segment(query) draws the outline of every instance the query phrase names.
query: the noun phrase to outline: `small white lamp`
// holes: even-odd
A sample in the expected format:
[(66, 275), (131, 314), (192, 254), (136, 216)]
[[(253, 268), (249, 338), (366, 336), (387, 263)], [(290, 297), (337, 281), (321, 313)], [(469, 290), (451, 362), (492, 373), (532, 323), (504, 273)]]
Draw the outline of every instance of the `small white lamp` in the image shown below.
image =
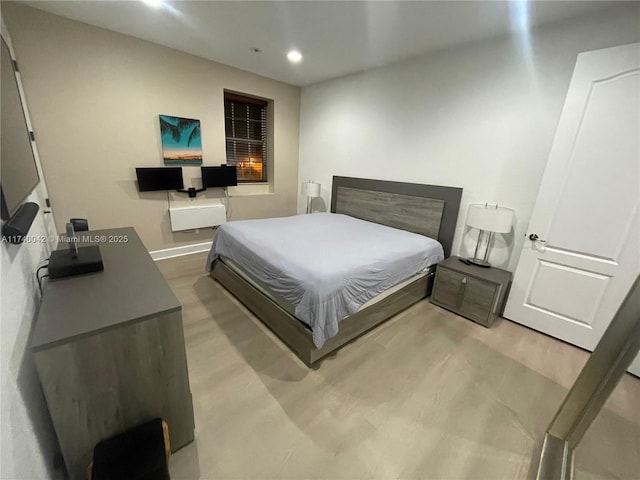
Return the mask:
[(306, 212), (307, 214), (311, 213), (312, 205), (312, 199), (320, 196), (321, 184), (312, 181), (302, 182), (302, 193), (307, 196), (307, 208)]
[[(466, 259), (469, 262), (482, 267), (490, 267), (488, 260), (491, 240), (494, 233), (507, 233), (511, 230), (514, 214), (514, 210), (496, 205), (480, 204), (470, 204), (466, 222), (468, 226), (479, 229), (478, 240), (473, 258)], [(481, 260), (478, 255), (483, 235), (486, 237), (486, 244), (484, 257)]]

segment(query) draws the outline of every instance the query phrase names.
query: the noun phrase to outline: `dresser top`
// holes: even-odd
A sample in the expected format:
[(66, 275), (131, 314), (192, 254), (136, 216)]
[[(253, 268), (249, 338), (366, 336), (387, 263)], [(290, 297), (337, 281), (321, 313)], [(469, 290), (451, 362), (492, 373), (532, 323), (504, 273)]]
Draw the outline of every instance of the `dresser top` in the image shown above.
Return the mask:
[(31, 343), (32, 352), (73, 341), (130, 323), (181, 309), (181, 305), (132, 226), (114, 229), (78, 232), (79, 246), (98, 245), (104, 266), (104, 271), (67, 277), (44, 282), (43, 296)]

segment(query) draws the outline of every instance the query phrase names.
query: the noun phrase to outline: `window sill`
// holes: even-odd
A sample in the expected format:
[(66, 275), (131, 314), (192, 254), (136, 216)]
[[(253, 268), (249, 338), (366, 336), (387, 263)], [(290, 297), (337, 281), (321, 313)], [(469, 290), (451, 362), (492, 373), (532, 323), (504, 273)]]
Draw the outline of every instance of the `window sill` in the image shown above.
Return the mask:
[(232, 197), (262, 195), (273, 195), (274, 193), (272, 184), (268, 182), (262, 182), (260, 183), (244, 183), (237, 186), (231, 187), (227, 187), (227, 191), (228, 195)]

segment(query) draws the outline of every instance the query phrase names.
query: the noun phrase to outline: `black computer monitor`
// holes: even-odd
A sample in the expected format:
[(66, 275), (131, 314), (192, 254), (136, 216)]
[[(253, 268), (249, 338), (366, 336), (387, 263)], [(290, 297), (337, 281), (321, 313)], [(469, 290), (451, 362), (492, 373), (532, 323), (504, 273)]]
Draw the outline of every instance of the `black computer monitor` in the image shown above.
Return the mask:
[(235, 186), (238, 184), (237, 179), (237, 173), (236, 166), (232, 166), (220, 165), (222, 166), (206, 167), (201, 167), (203, 188), (215, 188), (231, 186)]
[(147, 191), (170, 190), (178, 190), (183, 189), (182, 167), (148, 167), (146, 168), (136, 168), (136, 172), (138, 183), (138, 190), (141, 192)]

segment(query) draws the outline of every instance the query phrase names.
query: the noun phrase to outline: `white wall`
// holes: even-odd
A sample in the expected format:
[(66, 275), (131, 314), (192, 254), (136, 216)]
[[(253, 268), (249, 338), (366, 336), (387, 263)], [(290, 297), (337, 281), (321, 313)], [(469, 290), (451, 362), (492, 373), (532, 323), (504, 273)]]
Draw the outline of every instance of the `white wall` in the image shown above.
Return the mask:
[[(166, 192), (137, 192), (134, 167), (161, 167), (162, 159), (158, 114), (200, 119), (202, 131), (203, 165), (218, 165), (225, 162), (223, 91), (227, 89), (273, 100), (271, 177), (260, 196), (246, 186), (234, 188), (232, 200), (233, 219), (274, 217), (294, 214), (296, 206), (299, 127), (299, 88), (142, 40), (68, 19), (12, 2), (2, 2), (3, 17), (12, 31), (15, 50), (20, 59), (25, 88), (30, 97), (30, 108), (52, 203), (56, 211), (59, 231), (64, 231), (64, 222), (73, 217), (87, 218), (92, 229), (133, 226), (149, 250), (177, 247), (212, 240), (212, 229), (203, 229), (199, 232), (171, 232)], [(184, 166), (185, 186), (200, 186), (200, 168)], [(210, 191), (197, 195), (199, 203), (220, 196), (220, 192)]]
[[(4, 242), (0, 246), (1, 307), (0, 326), (0, 362), (1, 367), (0, 395), (0, 479), (27, 480), (54, 478), (53, 458), (58, 449), (57, 442), (36, 372), (32, 356), (28, 350), (29, 339), (40, 301), (35, 272), (38, 265), (49, 256), (50, 248), (48, 243), (43, 242), (14, 245)], [(45, 181), (41, 181), (26, 200), (39, 204), (40, 209), (29, 232), (30, 238), (49, 237), (55, 234), (54, 222), (51, 214), (44, 214), (45, 200), (48, 196)], [(11, 48), (10, 38), (2, 21), (2, 34)], [(35, 150), (36, 162), (42, 180), (42, 174), (37, 150)]]
[[(0, 399), (0, 479), (22, 479), (26, 480), (52, 478), (54, 453), (59, 449), (37, 375), (32, 357), (28, 349), (29, 339), (40, 302), (40, 297), (35, 277), (36, 267), (49, 256), (46, 245), (39, 243), (12, 245), (2, 242), (1, 249), (1, 286), (0, 355), (2, 364)], [(45, 227), (42, 211), (43, 205), (41, 187), (26, 200), (41, 204), (41, 209), (29, 232), (29, 236), (46, 236), (50, 234)]]
[[(581, 52), (639, 41), (639, 3), (634, 3), (600, 13), (546, 26), (531, 33), (531, 44), (522, 36), (505, 37), (456, 48), (389, 66), (306, 87), (302, 89), (299, 181), (313, 180), (321, 183), (323, 200), (328, 210), (332, 175), (340, 175), (462, 187), (464, 192), (452, 254), (472, 255), (477, 232), (464, 227), (468, 203), (496, 203), (516, 210), (514, 235), (497, 236), (491, 260), (494, 265), (515, 269), (577, 55)], [(299, 197), (298, 212), (304, 212), (306, 199)]]

